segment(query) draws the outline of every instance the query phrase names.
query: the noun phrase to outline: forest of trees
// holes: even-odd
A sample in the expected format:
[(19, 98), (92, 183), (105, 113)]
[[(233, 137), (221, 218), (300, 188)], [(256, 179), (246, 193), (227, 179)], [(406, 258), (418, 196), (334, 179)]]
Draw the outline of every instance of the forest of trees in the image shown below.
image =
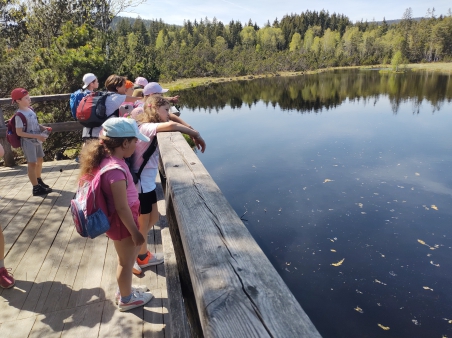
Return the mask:
[(184, 22), (183, 26), (169, 25), (160, 20), (153, 21), (115, 17), (115, 24), (111, 26), (115, 11), (106, 4), (115, 5), (116, 12), (125, 1), (75, 0), (48, 0), (21, 2), (14, 0), (0, 0), (0, 97), (7, 97), (14, 87), (21, 86), (31, 89), (32, 94), (68, 93), (80, 87), (83, 73), (94, 72), (102, 82), (109, 74), (116, 73), (133, 79), (137, 76), (143, 76), (151, 80), (168, 81), (183, 78), (212, 76), (219, 77), (271, 73), (283, 71), (299, 71), (336, 66), (367, 65), (389, 63), (396, 54), (405, 62), (415, 63), (420, 62), (452, 61), (452, 16), (450, 10), (447, 16), (436, 16), (434, 9), (428, 10), (425, 19), (413, 20), (411, 7), (406, 10), (397, 24), (388, 25), (385, 21), (352, 23), (347, 16), (326, 11), (307, 11), (303, 13), (288, 15), (260, 27), (250, 19), (247, 23), (232, 20), (228, 23), (206, 18)]

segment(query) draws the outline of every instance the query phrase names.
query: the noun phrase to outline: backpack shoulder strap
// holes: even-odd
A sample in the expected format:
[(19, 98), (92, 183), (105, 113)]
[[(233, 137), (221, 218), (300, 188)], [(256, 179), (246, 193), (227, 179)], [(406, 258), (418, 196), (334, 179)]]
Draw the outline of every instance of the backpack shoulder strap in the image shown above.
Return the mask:
[(27, 122), (26, 118), (23, 113), (22, 113), (18, 111), (17, 110), (15, 114), (14, 114), (12, 119), (16, 117), (14, 116), (18, 116), (22, 121), (23, 125), (23, 131), (26, 132), (27, 130)]
[(116, 169), (121, 170), (124, 174), (126, 182), (126, 187), (128, 186), (128, 182), (127, 173), (125, 169), (121, 166), (117, 164), (107, 164), (107, 165), (103, 167), (98, 171), (97, 175), (102, 175), (106, 172), (110, 170)]
[(143, 154), (143, 161), (141, 165), (137, 174), (138, 179), (140, 179), (141, 174), (145, 166), (155, 151), (157, 146), (157, 136), (156, 134), (153, 140), (147, 149)]

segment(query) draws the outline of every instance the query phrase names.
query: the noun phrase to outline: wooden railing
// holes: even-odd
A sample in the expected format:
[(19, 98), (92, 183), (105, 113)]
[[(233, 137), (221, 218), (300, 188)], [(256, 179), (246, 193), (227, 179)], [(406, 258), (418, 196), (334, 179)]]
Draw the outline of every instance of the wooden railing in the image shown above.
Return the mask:
[[(11, 105), (11, 98), (0, 98), (0, 143), (3, 147), (5, 151), (4, 160), (5, 166), (11, 167), (15, 165), (14, 153), (13, 152), (10, 145), (6, 140), (6, 130), (7, 130), (3, 113), (2, 106)], [(52, 127), (52, 132), (63, 132), (79, 130), (83, 128), (78, 122), (74, 121), (68, 121), (70, 122), (53, 123), (44, 125)], [(55, 95), (35, 96), (31, 98), (32, 103), (40, 102), (53, 101), (58, 101), (65, 100), (69, 101), (70, 94), (59, 94)]]
[[(181, 283), (185, 297), (184, 303), (193, 336), (218, 337), (291, 337), (321, 337), (318, 332), (293, 295), (228, 202), (199, 159), (180, 133), (158, 133), (159, 145), (163, 170), (166, 177), (165, 192), (167, 219), (176, 254)], [(173, 311), (173, 306), (169, 312), (172, 333), (183, 327), (183, 313)], [(172, 293), (168, 285), (168, 296), (171, 297)], [(186, 336), (178, 333), (178, 337)]]

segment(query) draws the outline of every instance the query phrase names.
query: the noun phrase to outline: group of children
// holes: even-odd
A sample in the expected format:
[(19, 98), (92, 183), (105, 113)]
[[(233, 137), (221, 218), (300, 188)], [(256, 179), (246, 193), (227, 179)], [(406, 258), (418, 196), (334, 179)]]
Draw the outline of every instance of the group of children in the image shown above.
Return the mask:
[[(110, 228), (105, 234), (113, 241), (117, 253), (118, 263), (116, 275), (118, 287), (115, 299), (120, 311), (126, 311), (146, 304), (154, 296), (144, 287), (132, 287), (132, 273), (141, 274), (143, 268), (163, 263), (163, 253), (149, 253), (146, 241), (147, 233), (158, 220), (157, 200), (155, 179), (158, 172), (159, 152), (158, 147), (144, 166), (137, 184), (133, 184), (133, 179), (124, 158), (132, 158), (132, 170), (137, 173), (143, 162), (143, 155), (158, 132), (179, 131), (190, 136), (199, 150), (204, 153), (206, 145), (200, 134), (184, 121), (170, 112), (170, 102), (177, 102), (179, 96), (166, 98), (161, 95), (168, 91), (155, 82), (148, 83), (145, 78), (138, 77), (132, 87), (125, 77), (114, 75), (108, 76), (104, 87), (113, 94), (108, 97), (105, 104), (108, 118), (99, 128), (84, 128), (83, 137), (85, 142), (80, 154), (80, 177), (90, 174), (110, 163), (118, 165), (124, 169), (127, 175), (120, 169), (111, 169), (101, 176), (101, 188), (106, 198)], [(42, 146), (38, 141), (34, 149), (27, 144), (39, 138), (39, 132), (45, 128), (37, 123), (36, 114), (29, 108), (30, 100), (27, 90), (19, 88), (12, 91), (12, 99), (17, 103), (20, 110), (28, 112), (27, 123), (35, 123), (33, 129), (27, 128), (27, 133), (23, 132), (21, 125), (16, 120), (17, 134), (20, 136), (28, 166), (29, 177), (33, 185), (33, 195), (39, 195), (51, 192), (51, 188), (45, 185), (40, 177), (43, 155)], [(90, 72), (83, 77), (83, 89), (93, 91), (99, 86), (97, 77)], [(132, 103), (136, 110), (129, 118), (116, 116), (115, 112), (125, 103)], [(3, 272), (3, 261), (0, 255), (0, 277)], [(14, 279), (7, 285), (1, 287), (11, 287), (14, 283)], [(131, 96), (127, 95), (131, 87), (134, 91)], [(141, 92), (143, 97), (133, 95)], [(5, 270), (8, 276), (12, 279), (11, 275)]]

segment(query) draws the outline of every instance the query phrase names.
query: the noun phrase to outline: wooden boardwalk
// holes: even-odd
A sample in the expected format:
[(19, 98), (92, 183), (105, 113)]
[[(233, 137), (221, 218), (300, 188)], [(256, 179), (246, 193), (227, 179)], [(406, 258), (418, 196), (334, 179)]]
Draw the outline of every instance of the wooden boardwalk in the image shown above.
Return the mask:
[[(53, 188), (53, 192), (45, 197), (32, 195), (26, 165), (10, 168), (0, 167), (0, 221), (5, 237), (5, 265), (12, 270), (17, 283), (14, 288), (5, 290), (0, 288), (0, 338), (23, 337), (170, 337), (168, 322), (166, 279), (164, 265), (144, 269), (142, 276), (133, 278), (133, 284), (146, 284), (155, 297), (146, 306), (127, 312), (118, 311), (113, 299), (117, 286), (115, 275), (116, 271), (116, 255), (113, 244), (105, 235), (92, 240), (83, 238), (75, 231), (69, 207), (77, 186), (78, 164), (73, 161), (44, 162), (42, 179)], [(161, 231), (166, 222), (164, 200), (160, 185), (158, 185), (159, 208), (161, 215), (159, 223), (148, 235), (148, 247), (151, 252), (163, 252), (162, 237), (167, 229)]]

